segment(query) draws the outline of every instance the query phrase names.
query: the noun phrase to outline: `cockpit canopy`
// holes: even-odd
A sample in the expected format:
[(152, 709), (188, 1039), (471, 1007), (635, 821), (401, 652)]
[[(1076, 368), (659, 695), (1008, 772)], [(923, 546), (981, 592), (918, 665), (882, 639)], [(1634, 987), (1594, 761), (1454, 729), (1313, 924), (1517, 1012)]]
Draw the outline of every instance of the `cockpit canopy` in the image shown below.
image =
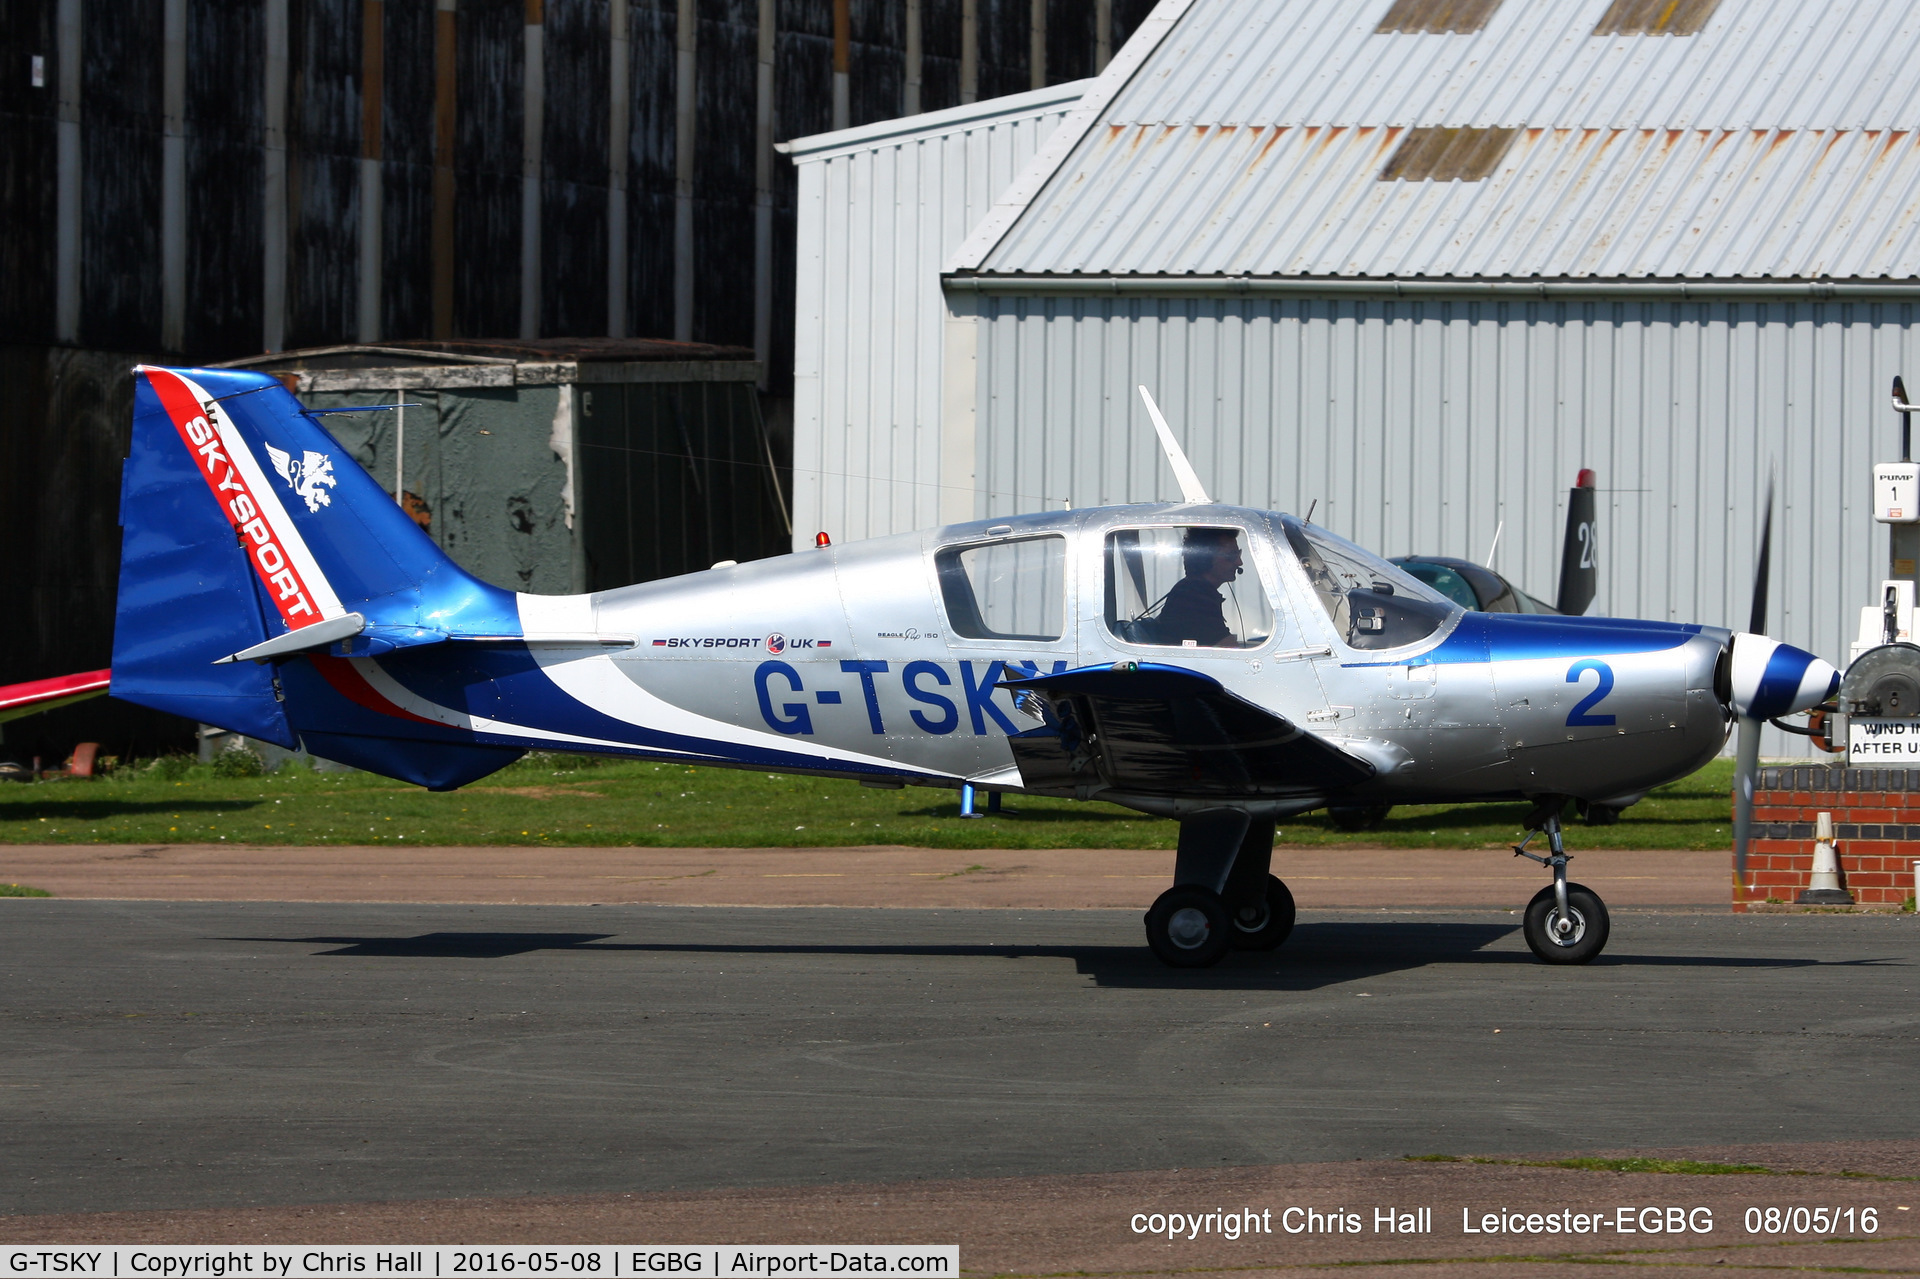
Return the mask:
[(1283, 514), (1273, 515), (1311, 582), (1317, 600), (1348, 647), (1360, 650), (1384, 650), (1415, 643), (1429, 636), (1460, 609), (1439, 592), (1380, 557), (1328, 531)]

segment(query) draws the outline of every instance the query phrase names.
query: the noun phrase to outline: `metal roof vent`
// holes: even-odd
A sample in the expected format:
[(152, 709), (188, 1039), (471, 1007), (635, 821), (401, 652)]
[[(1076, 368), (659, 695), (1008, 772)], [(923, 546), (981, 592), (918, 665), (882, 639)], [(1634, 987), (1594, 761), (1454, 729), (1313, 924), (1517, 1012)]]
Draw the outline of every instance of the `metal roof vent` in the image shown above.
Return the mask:
[(1395, 0), (1376, 29), (1376, 33), (1470, 33), (1480, 31), (1499, 5), (1500, 0)]
[(1613, 0), (1592, 32), (1596, 36), (1635, 35), (1697, 35), (1716, 10), (1719, 0)]
[(1504, 156), (1519, 130), (1515, 128), (1421, 127), (1409, 129), (1380, 175), (1381, 181), (1476, 181), (1486, 179)]

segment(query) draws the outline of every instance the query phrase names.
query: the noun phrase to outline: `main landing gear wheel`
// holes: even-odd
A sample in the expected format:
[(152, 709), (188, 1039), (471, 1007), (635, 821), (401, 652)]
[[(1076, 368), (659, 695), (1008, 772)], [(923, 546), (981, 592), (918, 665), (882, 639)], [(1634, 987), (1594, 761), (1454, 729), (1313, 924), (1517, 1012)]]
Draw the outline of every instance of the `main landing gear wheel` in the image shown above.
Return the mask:
[(1369, 805), (1365, 806), (1332, 806), (1328, 808), (1329, 819), (1336, 828), (1345, 832), (1360, 832), (1378, 828), (1391, 812), (1392, 805)]
[(1528, 904), (1524, 918), (1524, 936), (1529, 947), (1541, 961), (1552, 964), (1586, 964), (1600, 953), (1608, 940), (1610, 921), (1604, 903), (1593, 891), (1583, 885), (1571, 882), (1566, 885), (1567, 911), (1563, 918), (1558, 905), (1556, 888), (1551, 885), (1541, 889)]
[(1149, 947), (1162, 962), (1176, 968), (1202, 968), (1215, 964), (1226, 954), (1231, 944), (1231, 925), (1228, 912), (1219, 895), (1206, 888), (1190, 884), (1176, 886), (1161, 895), (1146, 914), (1145, 923)]
[(1266, 878), (1264, 897), (1260, 901), (1242, 906), (1230, 912), (1229, 940), (1232, 948), (1253, 951), (1270, 951), (1276, 949), (1286, 941), (1294, 926), (1296, 911), (1293, 896), (1283, 881), (1270, 874)]

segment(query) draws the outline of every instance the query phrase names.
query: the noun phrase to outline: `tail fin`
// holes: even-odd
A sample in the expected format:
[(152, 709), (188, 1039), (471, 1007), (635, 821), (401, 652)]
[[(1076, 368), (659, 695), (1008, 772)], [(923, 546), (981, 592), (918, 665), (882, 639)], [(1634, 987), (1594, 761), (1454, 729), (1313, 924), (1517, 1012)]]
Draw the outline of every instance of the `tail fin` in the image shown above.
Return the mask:
[(1568, 615), (1583, 615), (1597, 594), (1597, 528), (1595, 510), (1595, 472), (1583, 467), (1578, 473), (1575, 486), (1570, 491), (1558, 591), (1555, 610)]
[[(121, 516), (123, 544), (111, 691), (115, 696), (295, 748), (299, 736), (333, 728), (310, 709), (291, 720), (277, 665), (237, 658), (279, 658), (303, 651), (355, 657), (465, 635), (503, 637), (522, 634), (515, 596), (472, 577), (454, 565), (278, 381), (268, 375), (230, 370), (177, 370), (138, 367), (132, 446), (123, 476)], [(384, 740), (366, 767), (432, 785), (470, 768), (434, 765), (396, 773)], [(466, 747), (450, 732), (439, 736), (456, 754), (485, 749), (483, 774), (511, 760), (496, 748)], [(359, 764), (351, 742), (316, 753)]]

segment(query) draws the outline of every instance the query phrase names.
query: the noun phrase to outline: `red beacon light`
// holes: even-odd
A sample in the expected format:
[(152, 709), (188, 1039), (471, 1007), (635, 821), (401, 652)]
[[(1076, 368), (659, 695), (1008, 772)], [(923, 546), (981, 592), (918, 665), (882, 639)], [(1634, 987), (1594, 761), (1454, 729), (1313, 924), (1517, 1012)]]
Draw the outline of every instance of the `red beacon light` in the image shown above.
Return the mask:
[(816, 549), (823, 549), (828, 547), (832, 544), (829, 535), (826, 531), (821, 531), (816, 534), (815, 543)]
[(1578, 472), (1575, 487), (1591, 489), (1597, 487), (1595, 471), (1589, 468), (1581, 468)]

